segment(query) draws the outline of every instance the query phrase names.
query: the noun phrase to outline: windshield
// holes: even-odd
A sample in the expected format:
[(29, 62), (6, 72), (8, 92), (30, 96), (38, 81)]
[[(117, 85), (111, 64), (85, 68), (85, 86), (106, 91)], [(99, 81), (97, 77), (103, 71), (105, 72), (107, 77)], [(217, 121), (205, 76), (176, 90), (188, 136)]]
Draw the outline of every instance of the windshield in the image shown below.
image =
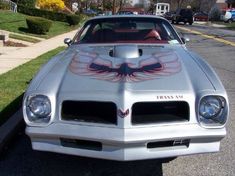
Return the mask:
[(79, 34), (75, 39), (75, 43), (85, 44), (96, 43), (168, 43), (175, 44), (182, 43), (172, 27), (168, 22), (162, 19), (157, 18), (139, 17), (126, 17), (120, 18), (114, 17), (112, 18), (108, 18), (94, 19), (87, 22), (84, 26)]

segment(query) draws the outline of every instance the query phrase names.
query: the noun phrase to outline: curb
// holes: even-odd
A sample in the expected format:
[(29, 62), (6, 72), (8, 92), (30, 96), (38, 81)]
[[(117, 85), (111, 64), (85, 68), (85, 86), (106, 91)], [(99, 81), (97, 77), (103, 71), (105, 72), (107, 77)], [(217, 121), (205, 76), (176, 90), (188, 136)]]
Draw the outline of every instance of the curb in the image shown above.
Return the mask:
[(24, 124), (23, 117), (22, 109), (20, 109), (3, 124), (0, 128), (0, 154), (6, 146), (11, 140), (18, 131)]

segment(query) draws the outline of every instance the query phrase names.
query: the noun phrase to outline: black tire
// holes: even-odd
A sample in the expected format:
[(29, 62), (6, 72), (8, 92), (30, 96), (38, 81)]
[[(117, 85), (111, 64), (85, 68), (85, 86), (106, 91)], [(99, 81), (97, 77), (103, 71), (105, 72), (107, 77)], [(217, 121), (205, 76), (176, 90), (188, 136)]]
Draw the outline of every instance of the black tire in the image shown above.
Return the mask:
[(194, 23), (190, 22), (189, 25), (192, 25)]
[(231, 24), (233, 21), (232, 19), (229, 19), (228, 22), (229, 23)]
[(157, 160), (161, 162), (159, 163), (168, 163), (176, 159), (178, 157), (168, 157), (170, 158), (165, 158), (159, 159)]
[(173, 19), (171, 23), (174, 24), (175, 22)]

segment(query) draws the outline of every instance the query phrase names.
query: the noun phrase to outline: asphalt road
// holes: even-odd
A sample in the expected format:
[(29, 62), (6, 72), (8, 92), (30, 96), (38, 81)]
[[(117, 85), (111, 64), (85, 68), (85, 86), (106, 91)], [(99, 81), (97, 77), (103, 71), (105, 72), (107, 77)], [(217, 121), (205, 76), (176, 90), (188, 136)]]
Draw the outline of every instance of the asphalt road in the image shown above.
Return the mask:
[[(153, 160), (130, 162), (119, 162), (86, 158), (77, 157), (65, 155), (43, 152), (39, 152), (31, 150), (30, 141), (23, 133), (18, 135), (15, 141), (5, 153), (0, 158), (0, 176), (23, 175), (28, 175), (32, 176), (43, 175), (41, 176), (54, 175), (58, 176), (61, 175), (103, 176), (112, 175), (132, 175), (139, 176), (137, 175), (172, 176), (234, 176), (235, 174), (235, 101), (235, 47), (210, 39), (195, 34), (185, 33), (192, 40), (186, 45), (192, 50), (204, 57), (215, 69), (222, 81), (229, 95), (230, 105), (230, 119), (227, 125), (227, 137), (222, 141), (221, 148), (221, 152), (212, 154), (208, 154), (189, 156), (179, 157), (171, 162), (162, 164), (157, 160)], [(220, 29), (208, 28), (193, 26), (187, 26), (187, 27), (207, 34), (225, 38), (231, 41), (235, 41), (235, 32), (225, 31)]]
[[(176, 175), (193, 176), (235, 176), (235, 47), (218, 42), (213, 39), (204, 38), (199, 35), (182, 32), (191, 39), (187, 46), (190, 50), (194, 51), (202, 56), (213, 67), (219, 76), (225, 87), (227, 91), (229, 97), (230, 103), (230, 117), (229, 121), (227, 125), (227, 136), (222, 140), (221, 147), (221, 152), (212, 154), (195, 155), (195, 156), (178, 157), (177, 159), (167, 164), (163, 164), (163, 172), (165, 176), (172, 176)], [(220, 38), (224, 38), (230, 41), (235, 42), (235, 31), (229, 31), (211, 27), (207, 28), (199, 26), (186, 26), (190, 29), (199, 31), (205, 34), (216, 36)]]

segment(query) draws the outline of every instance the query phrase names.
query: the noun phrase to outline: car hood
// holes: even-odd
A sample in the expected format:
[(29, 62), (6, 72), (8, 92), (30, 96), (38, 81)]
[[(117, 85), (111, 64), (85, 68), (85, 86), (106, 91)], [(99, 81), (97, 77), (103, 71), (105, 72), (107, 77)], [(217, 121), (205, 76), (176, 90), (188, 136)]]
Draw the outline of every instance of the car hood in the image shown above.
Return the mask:
[(51, 67), (50, 72), (46, 71), (44, 76), (37, 88), (39, 90), (50, 91), (55, 92), (75, 94), (78, 93), (85, 95), (94, 93), (117, 94), (124, 91), (135, 92), (148, 92), (152, 91), (159, 92), (194, 92), (198, 90), (202, 91), (210, 90), (210, 91), (215, 89), (206, 75), (195, 61), (182, 46), (130, 45), (119, 45), (115, 46), (105, 45), (88, 46), (84, 45), (84, 46), (70, 46), (65, 53), (57, 59), (55, 64)]

